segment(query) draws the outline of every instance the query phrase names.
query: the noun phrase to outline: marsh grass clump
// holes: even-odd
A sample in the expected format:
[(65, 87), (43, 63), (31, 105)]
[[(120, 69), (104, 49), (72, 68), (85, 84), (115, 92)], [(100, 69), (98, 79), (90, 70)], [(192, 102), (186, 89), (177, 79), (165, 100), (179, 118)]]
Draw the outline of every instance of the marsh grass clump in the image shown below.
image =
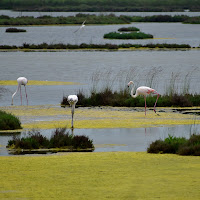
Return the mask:
[(7, 32), (13, 33), (13, 32), (17, 33), (15, 32), (26, 32), (26, 30), (25, 29), (11, 28), (7, 28), (6, 31)]
[(21, 123), (19, 119), (19, 118), (12, 114), (7, 113), (4, 111), (0, 111), (0, 130), (8, 130), (21, 129), (22, 127), (21, 128)]
[(137, 32), (126, 33), (110, 32), (111, 33), (104, 34), (104, 38), (109, 39), (146, 39), (153, 38), (153, 35), (144, 33), (142, 32), (137, 33)]
[(200, 135), (196, 134), (192, 134), (189, 139), (187, 139), (183, 137), (176, 137), (169, 135), (168, 136), (165, 140), (156, 140), (156, 141), (151, 143), (147, 150), (148, 153), (169, 153), (183, 155), (189, 155), (200, 156)]
[(73, 134), (69, 134), (69, 132), (66, 132), (66, 128), (59, 128), (55, 129), (52, 135), (49, 139), (41, 134), (39, 130), (34, 130), (34, 129), (28, 132), (26, 137), (13, 136), (13, 139), (8, 141), (8, 145), (7, 147), (14, 149), (30, 149), (28, 150), (37, 149), (51, 149), (55, 148), (66, 149), (70, 151), (89, 149), (91, 149), (93, 152), (94, 148), (93, 141), (88, 138), (87, 136), (81, 135), (74, 136)]

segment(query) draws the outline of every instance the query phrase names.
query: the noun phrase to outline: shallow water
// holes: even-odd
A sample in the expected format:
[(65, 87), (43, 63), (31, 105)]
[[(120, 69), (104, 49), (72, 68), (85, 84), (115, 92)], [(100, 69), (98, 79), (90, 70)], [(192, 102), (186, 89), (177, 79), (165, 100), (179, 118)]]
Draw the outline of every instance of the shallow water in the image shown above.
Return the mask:
[[(180, 125), (182, 126), (162, 127), (144, 128), (126, 129), (128, 128), (122, 129), (75, 129), (73, 134), (78, 135), (85, 135), (92, 139), (95, 147), (95, 152), (100, 152), (121, 151), (132, 151), (137, 152), (146, 151), (149, 145), (154, 141), (160, 139), (165, 139), (169, 134), (173, 136), (189, 138), (190, 134), (196, 132), (200, 127), (200, 125)], [(9, 155), (8, 151), (4, 148), (7, 144), (8, 140), (12, 140), (12, 135), (8, 135), (4, 134), (6, 135), (0, 136), (0, 144), (5, 146), (0, 148), (0, 156)], [(41, 130), (41, 133), (47, 137), (50, 137), (54, 130)], [(23, 137), (27, 134), (23, 133), (19, 135)], [(70, 134), (72, 130), (68, 130)]]
[[(167, 23), (131, 23), (133, 24), (107, 25), (87, 25), (82, 29), (74, 34), (74, 32), (80, 25), (48, 26), (34, 26), (18, 27), (26, 30), (28, 32), (16, 33), (7, 33), (5, 32), (8, 27), (0, 27), (0, 45), (15, 45), (19, 46), (25, 43), (32, 44), (39, 44), (44, 42), (50, 44), (60, 43), (67, 44), (79, 44), (83, 43), (90, 44), (104, 44), (108, 43), (113, 44), (122, 44), (126, 43), (137, 44), (143, 44), (143, 45), (151, 43), (155, 44), (159, 43), (178, 44), (188, 44), (194, 47), (199, 46), (200, 42), (199, 31), (200, 33), (200, 25), (198, 24)], [(117, 40), (115, 39), (111, 40), (103, 38), (104, 34), (111, 32), (116, 32), (119, 28), (126, 27), (131, 27), (134, 26), (139, 28), (141, 32), (152, 34), (154, 37), (154, 39), (130, 40)]]
[[(24, 76), (31, 80), (67, 81), (68, 82), (79, 82), (83, 85), (48, 86), (37, 86), (27, 85), (27, 91), (30, 105), (57, 104), (61, 102), (63, 95), (76, 94), (79, 90), (90, 91), (95, 84), (98, 89), (109, 85), (118, 90), (127, 87), (128, 81), (133, 80), (136, 84), (136, 86), (146, 85), (150, 86), (148, 83), (148, 75), (152, 70), (156, 73), (151, 87), (155, 88), (160, 94), (166, 93), (166, 88), (170, 85), (170, 81), (172, 77), (172, 73), (177, 76), (175, 84), (178, 89), (183, 90), (186, 74), (190, 73), (189, 77), (189, 84), (190, 92), (195, 93), (199, 93), (200, 84), (199, 80), (200, 76), (199, 63), (200, 63), (199, 51), (150, 51), (106, 52), (33, 52), (0, 52), (0, 67), (1, 71), (0, 76), (0, 80), (15, 80), (20, 76)], [(5, 86), (9, 91), (3, 94), (0, 102), (0, 106), (6, 106), (11, 104), (11, 97), (17, 88), (17, 86)], [(14, 99), (14, 105), (20, 105), (20, 96), (18, 93)], [(23, 98), (25, 101), (24, 88), (22, 88)], [(96, 79), (94, 74), (98, 72), (100, 72)], [(93, 76), (95, 80), (93, 83), (91, 80)]]

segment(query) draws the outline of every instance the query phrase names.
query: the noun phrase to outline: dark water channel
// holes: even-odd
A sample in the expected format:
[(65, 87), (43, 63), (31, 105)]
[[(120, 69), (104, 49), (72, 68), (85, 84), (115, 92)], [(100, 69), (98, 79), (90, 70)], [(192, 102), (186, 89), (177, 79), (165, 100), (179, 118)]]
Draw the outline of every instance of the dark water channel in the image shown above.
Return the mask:
[[(95, 147), (95, 152), (111, 152), (118, 151), (139, 152), (146, 151), (149, 145), (154, 141), (160, 139), (165, 139), (169, 134), (173, 136), (189, 138), (190, 134), (198, 132), (200, 125), (178, 125), (180, 126), (164, 127), (142, 128), (131, 128), (109, 129), (75, 129), (74, 132), (75, 135), (85, 135), (92, 139)], [(12, 139), (13, 135), (9, 134), (2, 134), (1, 132), (0, 139), (0, 145), (2, 145), (0, 148), (0, 156), (10, 155), (5, 146), (7, 145), (8, 141)], [(41, 130), (41, 134), (45, 135), (46, 137), (50, 137), (54, 130)], [(25, 132), (19, 134), (20, 138), (26, 136)], [(70, 134), (72, 130), (68, 130)]]

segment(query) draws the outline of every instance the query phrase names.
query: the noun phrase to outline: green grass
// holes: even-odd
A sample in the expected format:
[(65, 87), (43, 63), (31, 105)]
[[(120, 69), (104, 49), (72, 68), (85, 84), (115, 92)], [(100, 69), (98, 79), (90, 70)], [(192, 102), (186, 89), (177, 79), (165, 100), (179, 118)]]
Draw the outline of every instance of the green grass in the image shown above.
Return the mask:
[(0, 130), (8, 130), (21, 129), (22, 127), (21, 128), (21, 123), (19, 119), (19, 118), (12, 114), (7, 113), (3, 111), (0, 111)]
[(76, 200), (85, 199), (90, 200), (99, 199), (103, 200), (107, 199), (111, 200), (158, 199), (167, 200), (171, 199), (192, 200), (198, 200), (200, 195), (199, 184), (200, 186), (200, 157), (190, 157), (165, 154), (150, 154), (138, 152), (99, 152), (97, 153), (71, 153), (46, 156), (0, 156), (1, 187), (0, 192), (0, 199), (23, 199), (46, 200), (50, 199), (69, 200)]

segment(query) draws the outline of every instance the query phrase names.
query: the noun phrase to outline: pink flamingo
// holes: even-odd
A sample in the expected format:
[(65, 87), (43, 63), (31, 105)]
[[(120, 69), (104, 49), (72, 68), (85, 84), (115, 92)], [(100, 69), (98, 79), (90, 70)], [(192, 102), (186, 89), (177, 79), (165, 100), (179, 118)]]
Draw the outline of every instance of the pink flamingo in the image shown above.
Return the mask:
[(12, 95), (12, 101), (11, 105), (13, 105), (13, 99), (16, 94), (20, 88), (21, 105), (22, 105), (22, 96), (21, 89), (21, 85), (24, 85), (25, 89), (26, 96), (27, 102), (27, 106), (28, 104), (28, 99), (26, 89), (26, 85), (28, 82), (27, 78), (23, 77), (20, 77), (17, 79), (18, 85), (16, 92)]
[[(155, 111), (157, 101), (159, 97), (159, 95), (157, 91), (156, 90), (146, 86), (140, 86), (142, 87), (138, 87), (136, 90), (136, 94), (134, 96), (133, 93), (134, 87), (132, 87), (131, 94), (132, 97), (135, 98), (140, 95), (143, 95), (144, 96), (145, 104), (145, 116), (146, 114), (146, 96), (149, 94), (157, 94), (157, 98), (154, 106), (154, 111), (156, 114), (156, 109)], [(128, 84), (129, 87), (131, 84), (134, 85), (133, 81), (130, 81)]]

